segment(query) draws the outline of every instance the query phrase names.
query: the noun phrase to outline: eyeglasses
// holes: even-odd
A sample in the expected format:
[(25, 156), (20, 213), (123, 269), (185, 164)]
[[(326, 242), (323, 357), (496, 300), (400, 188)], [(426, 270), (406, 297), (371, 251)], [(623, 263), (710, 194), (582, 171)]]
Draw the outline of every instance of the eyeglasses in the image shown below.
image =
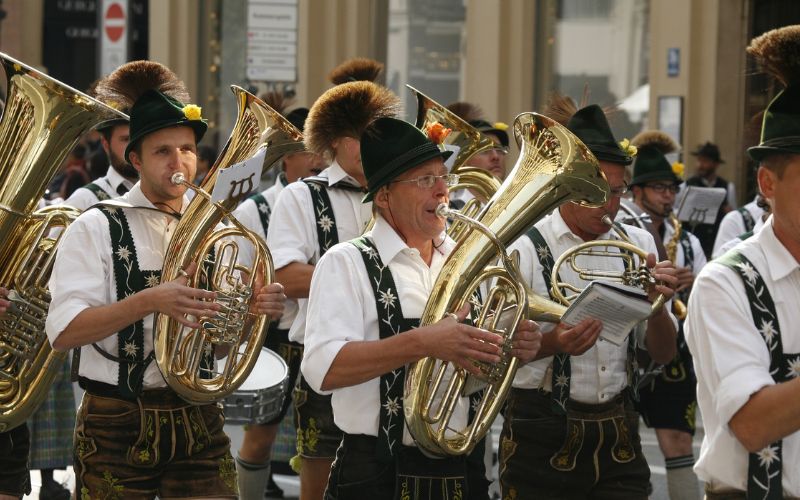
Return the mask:
[(667, 191), (667, 190), (672, 193), (675, 194), (679, 192), (680, 188), (679, 184), (669, 184), (658, 183), (654, 184), (646, 184), (645, 187), (652, 189), (658, 193), (663, 193)]
[(613, 197), (621, 197), (625, 195), (629, 190), (629, 186), (626, 184), (624, 184), (620, 187), (612, 188), (611, 187), (610, 192)]
[(448, 188), (455, 186), (459, 182), (460, 176), (457, 174), (447, 174), (439, 176), (431, 175), (424, 175), (413, 179), (392, 181), (391, 183), (408, 183), (415, 182), (421, 189), (429, 189), (433, 187), (437, 180), (444, 180)]

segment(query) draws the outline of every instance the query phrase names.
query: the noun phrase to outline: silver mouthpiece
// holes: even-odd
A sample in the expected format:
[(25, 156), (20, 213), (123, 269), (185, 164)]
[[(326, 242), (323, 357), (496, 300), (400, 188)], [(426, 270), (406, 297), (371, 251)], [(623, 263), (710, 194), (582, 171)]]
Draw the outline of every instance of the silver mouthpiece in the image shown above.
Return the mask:
[(171, 178), (171, 182), (174, 184), (179, 185), (183, 184), (185, 181), (185, 176), (182, 172), (178, 172), (174, 174), (173, 174)]
[(607, 214), (602, 217), (602, 222), (611, 227), (612, 225), (613, 227), (613, 221), (609, 215)]
[(442, 203), (437, 206), (435, 213), (438, 217), (442, 217), (444, 218), (448, 217), (451, 213), (452, 212), (451, 210), (446, 203)]

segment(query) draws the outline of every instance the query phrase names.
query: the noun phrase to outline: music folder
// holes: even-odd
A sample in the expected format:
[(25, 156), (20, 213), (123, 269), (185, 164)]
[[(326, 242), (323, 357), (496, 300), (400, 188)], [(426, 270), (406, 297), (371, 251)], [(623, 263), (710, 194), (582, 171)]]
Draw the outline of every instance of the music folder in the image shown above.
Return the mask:
[(715, 188), (692, 186), (685, 186), (679, 195), (676, 201), (676, 215), (679, 220), (693, 225), (700, 224), (714, 224), (718, 211), (720, 207), (726, 198), (727, 192), (725, 188)]

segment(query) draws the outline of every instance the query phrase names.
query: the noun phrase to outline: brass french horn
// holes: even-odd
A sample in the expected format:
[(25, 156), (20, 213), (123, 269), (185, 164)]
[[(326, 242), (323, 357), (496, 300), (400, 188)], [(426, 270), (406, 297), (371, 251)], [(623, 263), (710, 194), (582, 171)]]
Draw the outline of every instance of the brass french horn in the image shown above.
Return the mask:
[[(429, 325), (458, 310), (472, 297), (475, 290), (484, 282), (494, 283), (482, 304), (476, 325), (504, 336), (501, 359), (498, 365), (479, 364), (483, 375), (477, 380), (461, 368), (434, 358), (425, 358), (410, 365), (407, 371), (404, 398), (406, 423), (418, 446), (428, 453), (441, 456), (467, 454), (485, 436), (505, 400), (514, 378), (519, 361), (510, 354), (514, 333), (519, 322), (525, 318), (547, 321), (558, 321), (565, 307), (532, 293), (524, 285), (514, 259), (506, 253), (505, 246), (519, 237), (535, 222), (563, 203), (573, 201), (594, 205), (604, 204), (609, 195), (609, 188), (596, 159), (586, 146), (566, 128), (547, 117), (534, 113), (523, 113), (516, 118), (513, 125), (514, 136), (522, 151), (511, 173), (475, 219), (450, 213), (446, 207), (440, 207), (440, 214), (458, 216), (474, 229), (464, 235), (446, 261), (434, 285), (432, 294), (423, 312), (420, 324)], [(458, 400), (470, 387), (485, 384), (483, 395), (473, 418), (464, 427), (457, 427), (451, 420)], [(503, 266), (491, 266), (500, 255)]]
[[(271, 257), (263, 240), (236, 220), (231, 214), (237, 203), (250, 190), (242, 188), (239, 196), (230, 196), (222, 201), (213, 202), (210, 194), (222, 171), (252, 157), (263, 148), (266, 152), (262, 168), (269, 168), (286, 154), (303, 150), (302, 135), (290, 122), (255, 96), (240, 87), (231, 86), (238, 104), (238, 118), (226, 145), (200, 186), (193, 185), (180, 174), (173, 176), (173, 183), (186, 185), (197, 193), (182, 216), (168, 247), (162, 274), (162, 283), (176, 279), (184, 268), (195, 261), (199, 269), (190, 280), (189, 286), (213, 290), (222, 309), (215, 317), (197, 318), (202, 328), (190, 329), (165, 314), (156, 314), (155, 357), (159, 368), (169, 386), (185, 400), (200, 404), (222, 399), (238, 388), (246, 379), (256, 362), (264, 342), (269, 316), (249, 314), (249, 305), (257, 280), (267, 284), (273, 282), (273, 267)], [(256, 248), (254, 263), (239, 262), (239, 250), (244, 241)], [(220, 229), (219, 225), (227, 217), (233, 226)], [(214, 368), (214, 354), (221, 359), (219, 368)], [(257, 178), (249, 188), (257, 187)]]
[[(603, 222), (613, 229), (621, 240), (594, 240), (578, 244), (562, 254), (556, 261), (552, 271), (551, 280), (551, 292), (553, 297), (568, 306), (583, 289), (566, 282), (560, 281), (558, 277), (562, 266), (567, 265), (584, 281), (598, 280), (619, 282), (629, 286), (637, 287), (646, 291), (656, 285), (656, 281), (646, 264), (647, 252), (633, 244), (627, 235), (615, 225), (609, 215), (604, 215)], [(577, 260), (582, 257), (620, 259), (623, 263), (623, 271), (603, 271), (581, 267)], [(662, 293), (651, 303), (651, 314), (660, 309), (665, 301), (665, 297)]]
[(50, 301), (48, 283), (55, 256), (55, 249), (65, 227), (80, 214), (77, 210), (66, 207), (52, 207), (36, 210), (37, 204), (68, 153), (86, 131), (105, 121), (127, 117), (123, 114), (86, 95), (0, 52), (0, 62), (6, 74), (8, 94), (0, 123), (0, 284), (10, 290), (11, 307), (0, 320), (0, 432), (4, 432), (25, 422), (45, 398), (66, 354), (52, 350), (45, 332), (45, 322)]

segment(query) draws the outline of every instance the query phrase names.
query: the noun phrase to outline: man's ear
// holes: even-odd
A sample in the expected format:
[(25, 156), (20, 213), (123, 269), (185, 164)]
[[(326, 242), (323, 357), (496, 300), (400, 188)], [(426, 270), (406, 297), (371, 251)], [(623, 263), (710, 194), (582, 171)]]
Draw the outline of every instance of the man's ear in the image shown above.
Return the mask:
[(777, 174), (771, 170), (760, 165), (757, 172), (757, 179), (760, 190), (765, 199), (769, 200), (774, 198), (774, 192), (777, 181)]
[(141, 173), (141, 164), (142, 166), (141, 160), (136, 152), (137, 151), (131, 150), (128, 156), (130, 164), (137, 170), (137, 172)]
[(382, 186), (376, 193), (373, 198), (373, 203), (380, 208), (388, 208), (388, 193), (389, 191), (388, 186)]

